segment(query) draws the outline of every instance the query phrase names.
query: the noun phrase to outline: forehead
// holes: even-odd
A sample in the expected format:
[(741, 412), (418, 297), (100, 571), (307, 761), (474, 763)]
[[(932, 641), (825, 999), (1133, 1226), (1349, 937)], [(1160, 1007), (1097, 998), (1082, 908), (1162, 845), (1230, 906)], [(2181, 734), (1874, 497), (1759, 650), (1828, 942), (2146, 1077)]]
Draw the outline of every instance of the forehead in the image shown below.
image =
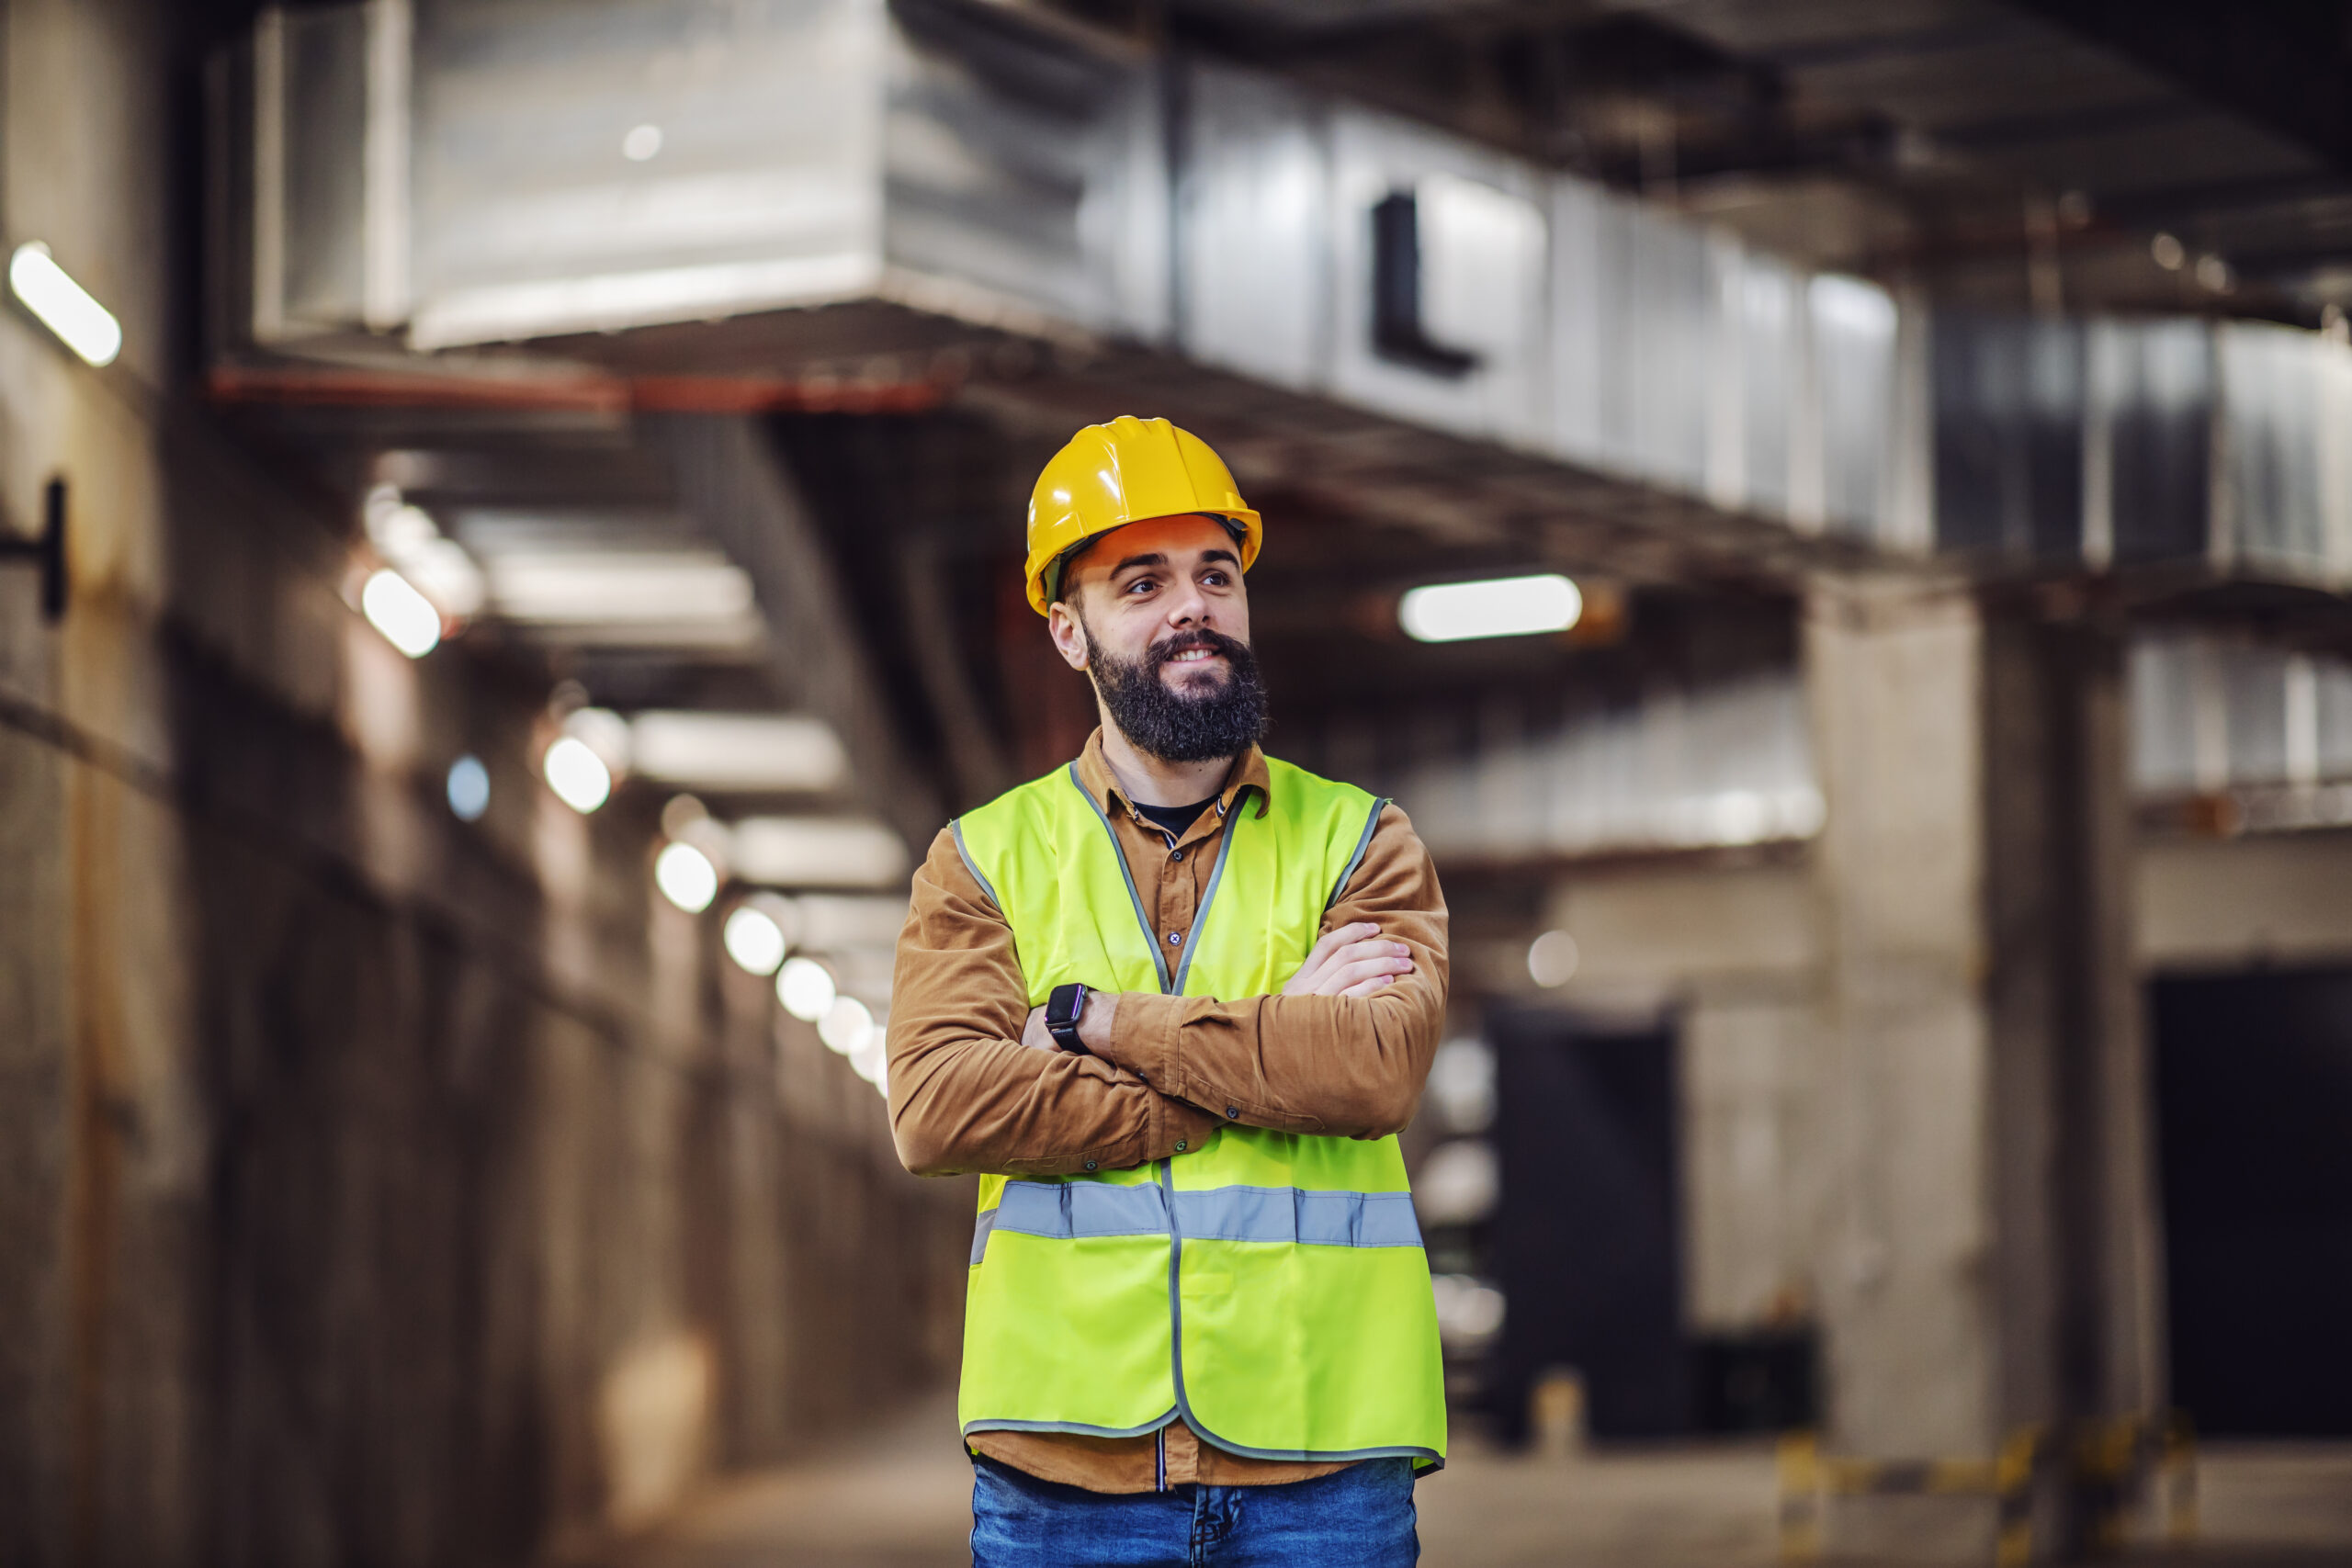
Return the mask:
[(1211, 550), (1235, 551), (1233, 537), (1221, 521), (1198, 514), (1183, 514), (1138, 521), (1098, 537), (1078, 565), (1083, 575), (1106, 575), (1115, 570), (1120, 562), (1139, 554), (1160, 554), (1173, 565), (1188, 562)]

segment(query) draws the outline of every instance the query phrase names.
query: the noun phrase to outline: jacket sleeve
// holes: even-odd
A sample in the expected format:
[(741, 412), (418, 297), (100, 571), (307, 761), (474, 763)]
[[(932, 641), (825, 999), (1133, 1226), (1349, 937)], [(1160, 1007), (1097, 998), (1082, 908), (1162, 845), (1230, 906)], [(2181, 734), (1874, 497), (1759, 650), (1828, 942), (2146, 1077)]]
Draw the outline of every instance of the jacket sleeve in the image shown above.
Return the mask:
[(964, 863), (951, 832), (943, 830), (914, 878), (909, 916), (898, 944), (887, 1037), (888, 1104), (896, 1146), (902, 1163), (918, 1176), (968, 1173), (1056, 1174), (1127, 1168), (1169, 1156), (1181, 1140), (1196, 1145), (1216, 1120), (1157, 1090), (1135, 1072), (1096, 1056), (1035, 1049), (1021, 1043), (1029, 1008), (1011, 929)]
[(1129, 993), (1120, 997), (1110, 1043), (1098, 1053), (1166, 1093), (1204, 1108), (1221, 1119), (1287, 1132), (1373, 1138), (1401, 1130), (1410, 1120), (1444, 1025), (1448, 978), (1448, 915), (1433, 865), (1401, 808), (1385, 807), (1360, 867), (1321, 921), (1318, 935), (1351, 922), (1370, 922), (1408, 947), (1415, 969), (1374, 995), (1360, 998), (1262, 996), (1225, 1001)]

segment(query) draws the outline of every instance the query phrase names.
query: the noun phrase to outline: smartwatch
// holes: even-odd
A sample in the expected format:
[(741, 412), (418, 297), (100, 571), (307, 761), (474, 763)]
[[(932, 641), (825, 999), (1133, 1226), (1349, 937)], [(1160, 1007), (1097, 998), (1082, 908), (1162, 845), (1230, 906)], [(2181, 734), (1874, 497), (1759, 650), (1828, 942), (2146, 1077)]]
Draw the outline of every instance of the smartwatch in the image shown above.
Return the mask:
[(1045, 1026), (1064, 1052), (1088, 1054), (1079, 1036), (1079, 1021), (1089, 995), (1089, 987), (1073, 982), (1054, 987), (1046, 1005)]

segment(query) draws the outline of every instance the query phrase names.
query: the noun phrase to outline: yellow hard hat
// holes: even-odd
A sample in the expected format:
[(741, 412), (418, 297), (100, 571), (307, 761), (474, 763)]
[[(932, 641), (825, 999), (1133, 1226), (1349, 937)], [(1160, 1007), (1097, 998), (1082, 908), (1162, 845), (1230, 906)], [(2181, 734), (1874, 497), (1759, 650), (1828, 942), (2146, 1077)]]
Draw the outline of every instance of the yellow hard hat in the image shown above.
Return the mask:
[(1068, 557), (1090, 539), (1130, 524), (1158, 517), (1194, 513), (1216, 517), (1236, 535), (1243, 572), (1254, 563), (1262, 538), (1260, 514), (1245, 505), (1223, 460), (1204, 442), (1164, 419), (1122, 416), (1109, 423), (1083, 427), (1046, 466), (1033, 491), (1026, 525), (1028, 600), (1040, 615), (1047, 614)]

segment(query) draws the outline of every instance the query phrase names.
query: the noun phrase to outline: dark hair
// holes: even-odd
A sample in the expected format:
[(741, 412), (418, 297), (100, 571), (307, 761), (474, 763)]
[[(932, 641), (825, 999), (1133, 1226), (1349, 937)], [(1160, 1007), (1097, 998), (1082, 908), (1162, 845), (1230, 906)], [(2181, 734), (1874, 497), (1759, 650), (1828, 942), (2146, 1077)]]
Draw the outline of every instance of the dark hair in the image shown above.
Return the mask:
[(1080, 560), (1104, 535), (1099, 534), (1085, 537), (1067, 550), (1056, 560), (1048, 565), (1049, 602), (1068, 604), (1075, 615), (1079, 610), (1074, 585), (1075, 569)]

